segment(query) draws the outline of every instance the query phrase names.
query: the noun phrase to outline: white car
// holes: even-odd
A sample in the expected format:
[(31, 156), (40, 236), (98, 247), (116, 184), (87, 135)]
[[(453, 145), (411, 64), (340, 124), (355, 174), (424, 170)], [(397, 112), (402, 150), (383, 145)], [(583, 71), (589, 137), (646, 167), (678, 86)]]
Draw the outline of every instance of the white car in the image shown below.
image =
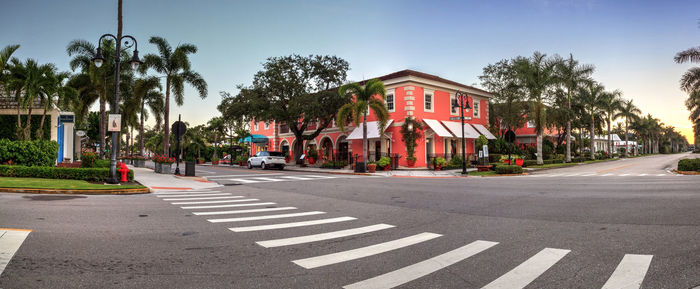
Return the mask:
[(247, 164), (248, 169), (252, 169), (254, 166), (263, 168), (263, 170), (272, 167), (277, 167), (281, 170), (283, 170), (286, 164), (284, 155), (282, 152), (274, 151), (260, 151), (253, 156), (248, 159)]

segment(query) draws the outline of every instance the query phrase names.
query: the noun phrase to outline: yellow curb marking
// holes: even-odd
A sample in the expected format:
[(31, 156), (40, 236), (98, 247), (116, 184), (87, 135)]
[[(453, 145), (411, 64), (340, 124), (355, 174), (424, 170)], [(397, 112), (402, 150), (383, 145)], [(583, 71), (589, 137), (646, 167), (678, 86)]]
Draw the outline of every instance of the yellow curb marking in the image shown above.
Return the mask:
[(634, 164), (629, 164), (631, 165), (627, 165), (614, 168), (602, 170), (596, 172), (596, 173), (600, 173), (616, 170), (632, 166), (636, 165)]

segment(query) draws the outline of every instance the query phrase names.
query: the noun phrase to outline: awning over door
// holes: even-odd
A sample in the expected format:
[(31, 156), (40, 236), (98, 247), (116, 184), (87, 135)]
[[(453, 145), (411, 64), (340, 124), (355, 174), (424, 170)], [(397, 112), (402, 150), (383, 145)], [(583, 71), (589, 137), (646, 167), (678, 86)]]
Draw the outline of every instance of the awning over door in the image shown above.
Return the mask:
[[(442, 121), (442, 122), (448, 129), (453, 134), (458, 138), (462, 138), (462, 126), (461, 122)], [(480, 135), (472, 126), (465, 122), (464, 127), (464, 137), (466, 138), (473, 139), (477, 139)]]
[(483, 125), (479, 124), (472, 124), (480, 134), (484, 135), (487, 139), (496, 139), (496, 137), (486, 128)]
[[(379, 138), (380, 134), (379, 133), (379, 128), (378, 121), (371, 121), (367, 123), (367, 138), (370, 139), (375, 138)], [(347, 138), (348, 140), (363, 139), (363, 126), (361, 122), (352, 132)], [(391, 118), (387, 123), (385, 129), (389, 127), (393, 121)]]
[(450, 137), (448, 138), (454, 137), (439, 121), (430, 119), (423, 119), (423, 120), (435, 133), (437, 135), (441, 137)]
[(239, 139), (239, 142), (252, 143), (268, 143), (268, 139), (266, 136), (257, 134), (253, 134), (255, 135), (248, 136), (242, 139)]

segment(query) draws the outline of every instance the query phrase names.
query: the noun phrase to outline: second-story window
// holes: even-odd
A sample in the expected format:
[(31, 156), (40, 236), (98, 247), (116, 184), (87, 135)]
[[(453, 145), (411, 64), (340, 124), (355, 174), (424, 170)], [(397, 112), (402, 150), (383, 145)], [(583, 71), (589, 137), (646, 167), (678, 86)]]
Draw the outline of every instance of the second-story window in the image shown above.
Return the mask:
[(473, 116), (474, 118), (478, 118), (480, 117), (479, 112), (480, 114), (480, 109), (479, 102), (478, 100), (474, 100), (473, 103)]
[(527, 128), (535, 128), (535, 122), (532, 120), (528, 120), (526, 126), (527, 124)]
[(264, 125), (264, 129), (267, 130), (269, 129), (269, 122), (265, 122)]
[(450, 97), (450, 103), (449, 103), (451, 110), (451, 114), (455, 114), (454, 115), (458, 114), (458, 109), (460, 109), (456, 106), (453, 106), (454, 103), (456, 99), (456, 96), (451, 94)]
[(279, 130), (281, 134), (284, 133), (288, 133), (289, 131), (289, 129), (288, 125), (284, 124), (280, 124), (279, 129)]
[(392, 93), (386, 95), (386, 102), (387, 110), (390, 111), (394, 111), (394, 94)]
[(258, 131), (259, 127), (259, 123), (258, 121), (254, 121), (254, 130), (257, 131)]
[(433, 109), (433, 96), (432, 92), (427, 92), (424, 94), (425, 106), (425, 111), (432, 111)]

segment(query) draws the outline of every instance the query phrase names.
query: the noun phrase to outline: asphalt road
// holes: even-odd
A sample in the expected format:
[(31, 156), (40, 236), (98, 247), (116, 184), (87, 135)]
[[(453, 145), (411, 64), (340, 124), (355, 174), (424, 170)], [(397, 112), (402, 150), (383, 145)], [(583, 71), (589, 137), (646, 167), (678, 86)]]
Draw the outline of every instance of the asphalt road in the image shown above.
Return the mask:
[(700, 285), (700, 177), (671, 174), (677, 160), (690, 154), (645, 157), (542, 171), (516, 177), (423, 178), (376, 177), (220, 167), (197, 167), (200, 174), (220, 183), (240, 183), (201, 192), (150, 194), (137, 196), (61, 196), (0, 194), (0, 228), (33, 229), (0, 277), (0, 288), (342, 288), (502, 288), (692, 288)]

